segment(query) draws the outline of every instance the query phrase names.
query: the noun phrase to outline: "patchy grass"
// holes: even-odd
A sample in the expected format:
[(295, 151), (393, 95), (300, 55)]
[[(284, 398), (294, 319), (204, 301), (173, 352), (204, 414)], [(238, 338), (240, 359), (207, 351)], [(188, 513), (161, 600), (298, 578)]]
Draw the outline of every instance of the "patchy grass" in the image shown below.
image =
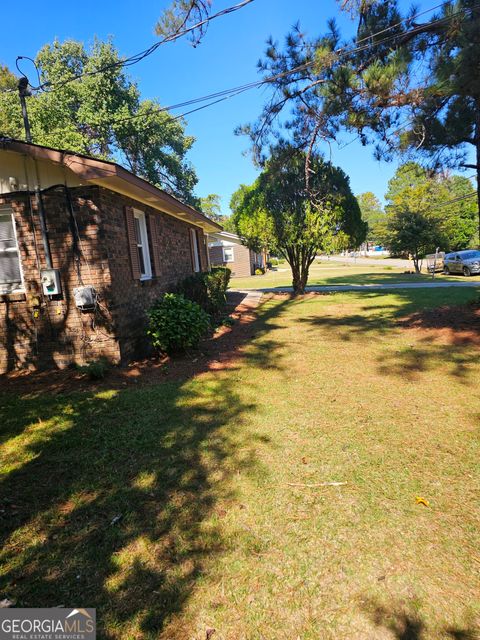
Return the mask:
[[(215, 628), (218, 640), (261, 639), (425, 639), (477, 637), (479, 616), (479, 474), (480, 366), (476, 342), (458, 342), (429, 324), (422, 330), (420, 310), (445, 304), (445, 290), (398, 290), (386, 295), (380, 292), (310, 295), (294, 301), (285, 296), (269, 297), (260, 309), (252, 340), (240, 346), (226, 368), (207, 371), (189, 379), (67, 395), (3, 395), (0, 428), (0, 599), (6, 596), (21, 606), (96, 606), (101, 638), (205, 639), (207, 627)], [(450, 304), (464, 303), (476, 294), (470, 290), (449, 289)], [(417, 314), (414, 329), (401, 324), (412, 314)], [(315, 486), (327, 482), (345, 482), (340, 486)], [(423, 497), (430, 505), (417, 504), (416, 497)]]
[[(432, 280), (431, 276), (425, 273), (421, 274), (405, 273), (403, 269), (386, 264), (387, 259), (379, 260), (377, 265), (364, 265), (359, 258), (358, 264), (336, 262), (325, 259), (313, 264), (310, 270), (309, 285), (370, 284), (415, 282)], [(263, 275), (240, 278), (231, 278), (230, 288), (244, 289), (269, 288), (291, 286), (292, 281), (291, 272), (287, 263), (278, 266), (275, 271), (270, 271)], [(441, 281), (449, 280), (453, 282), (466, 281), (480, 281), (480, 276), (466, 278), (462, 276), (446, 276), (442, 274), (436, 274), (435, 278)]]

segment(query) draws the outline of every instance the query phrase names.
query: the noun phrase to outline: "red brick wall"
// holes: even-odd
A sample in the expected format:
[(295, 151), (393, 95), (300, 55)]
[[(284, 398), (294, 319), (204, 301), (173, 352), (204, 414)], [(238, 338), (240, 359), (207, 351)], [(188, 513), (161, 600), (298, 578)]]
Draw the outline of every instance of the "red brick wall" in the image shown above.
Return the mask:
[(110, 330), (110, 318), (107, 310), (97, 313), (93, 324), (91, 314), (83, 314), (74, 306), (72, 290), (83, 280), (93, 285), (103, 296), (110, 286), (110, 277), (101, 228), (99, 212), (94, 203), (96, 188), (81, 188), (71, 189), (77, 224), (84, 256), (77, 264), (74, 259), (72, 231), (64, 191), (60, 189), (44, 193), (43, 198), (46, 213), (53, 267), (60, 269), (62, 285), (62, 295), (55, 299), (43, 296), (37, 260), (43, 269), (46, 265), (35, 198), (31, 198), (32, 209), (27, 194), (0, 197), (0, 203), (10, 205), (14, 213), (25, 286), (25, 294), (0, 295), (0, 372), (20, 367), (37, 368), (64, 367), (75, 361), (79, 362), (104, 356), (119, 361), (118, 346)]
[[(0, 196), (0, 204), (10, 204), (14, 213), (26, 293), (0, 296), (0, 373), (20, 367), (39, 368), (55, 368), (105, 357), (114, 363), (133, 356), (146, 348), (145, 334), (146, 310), (157, 297), (182, 278), (192, 273), (189, 233), (190, 224), (151, 210), (136, 202), (102, 188), (91, 186), (70, 189), (80, 242), (79, 252), (75, 254), (70, 217), (63, 189), (52, 190), (43, 195), (53, 266), (61, 271), (62, 295), (56, 300), (42, 295), (37, 259), (43, 269), (46, 264), (34, 196), (30, 210), (28, 195), (16, 194)], [(159, 216), (162, 241), (160, 255), (162, 272), (150, 281), (142, 282), (133, 279), (127, 240), (124, 209), (126, 204)], [(100, 300), (95, 312), (82, 312), (74, 305), (73, 288), (82, 284), (94, 286)], [(208, 268), (201, 229), (200, 240), (202, 268)]]
[[(189, 229), (194, 228), (199, 230), (200, 259), (202, 271), (208, 268), (204, 236), (202, 230), (183, 221), (145, 206), (127, 197), (102, 189), (100, 197), (101, 207), (104, 218), (104, 228), (107, 240), (106, 244), (111, 274), (111, 299), (109, 307), (113, 315), (116, 329), (116, 334), (119, 340), (122, 359), (126, 359), (148, 351), (148, 342), (145, 335), (146, 321), (146, 311), (161, 294), (175, 286), (179, 281), (193, 273)], [(161, 273), (154, 274), (151, 280), (141, 281), (133, 277), (126, 231), (125, 214), (125, 206), (130, 206), (145, 212), (147, 216), (155, 216), (158, 232), (158, 258)], [(153, 263), (153, 248), (150, 235), (150, 255)]]

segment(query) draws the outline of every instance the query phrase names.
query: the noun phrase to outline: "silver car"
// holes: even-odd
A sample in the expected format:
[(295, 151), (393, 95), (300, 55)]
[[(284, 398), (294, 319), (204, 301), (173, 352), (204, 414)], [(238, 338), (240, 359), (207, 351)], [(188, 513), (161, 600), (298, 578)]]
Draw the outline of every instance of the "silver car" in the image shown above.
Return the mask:
[(480, 251), (476, 250), (465, 250), (447, 254), (444, 256), (444, 274), (463, 274), (464, 276), (468, 276), (480, 273)]

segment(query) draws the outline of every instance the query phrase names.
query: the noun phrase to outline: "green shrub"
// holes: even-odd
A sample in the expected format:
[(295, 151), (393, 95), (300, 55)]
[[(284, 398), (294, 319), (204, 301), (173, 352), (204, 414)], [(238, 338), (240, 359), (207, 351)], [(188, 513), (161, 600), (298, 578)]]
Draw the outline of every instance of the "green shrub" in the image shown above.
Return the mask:
[(104, 359), (99, 359), (99, 360), (87, 362), (85, 365), (78, 365), (77, 367), (78, 371), (87, 375), (90, 380), (99, 380), (104, 378), (107, 372), (109, 367), (108, 362)]
[(208, 330), (210, 323), (207, 313), (196, 303), (179, 294), (168, 293), (158, 300), (148, 312), (149, 322), (147, 333), (151, 340), (154, 347), (164, 352), (171, 354), (184, 351), (189, 348), (193, 348), (197, 346), (201, 338)]
[(176, 292), (201, 306), (203, 310), (210, 314), (215, 315), (222, 311), (226, 303), (226, 294), (231, 274), (231, 270), (223, 267), (213, 267), (210, 272), (195, 274), (186, 278), (177, 285)]
[(260, 268), (257, 268), (255, 271), (255, 275), (263, 275), (264, 273), (264, 269)]
[(204, 274), (204, 280), (206, 285), (208, 300), (211, 308), (211, 312), (215, 314), (223, 310), (226, 304), (226, 293), (229, 283), (231, 275), (231, 270), (224, 267), (213, 267), (210, 272)]
[(209, 304), (207, 287), (203, 273), (196, 273), (182, 280), (176, 287), (175, 292), (196, 303), (203, 309), (209, 313)]

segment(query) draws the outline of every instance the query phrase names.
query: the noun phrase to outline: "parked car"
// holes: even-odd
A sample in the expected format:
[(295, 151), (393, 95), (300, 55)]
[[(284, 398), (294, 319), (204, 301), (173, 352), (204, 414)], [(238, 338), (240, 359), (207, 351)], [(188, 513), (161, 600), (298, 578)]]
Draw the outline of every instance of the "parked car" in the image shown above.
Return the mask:
[(447, 254), (444, 256), (444, 273), (447, 274), (461, 273), (465, 276), (480, 274), (480, 251), (476, 250), (465, 250)]

